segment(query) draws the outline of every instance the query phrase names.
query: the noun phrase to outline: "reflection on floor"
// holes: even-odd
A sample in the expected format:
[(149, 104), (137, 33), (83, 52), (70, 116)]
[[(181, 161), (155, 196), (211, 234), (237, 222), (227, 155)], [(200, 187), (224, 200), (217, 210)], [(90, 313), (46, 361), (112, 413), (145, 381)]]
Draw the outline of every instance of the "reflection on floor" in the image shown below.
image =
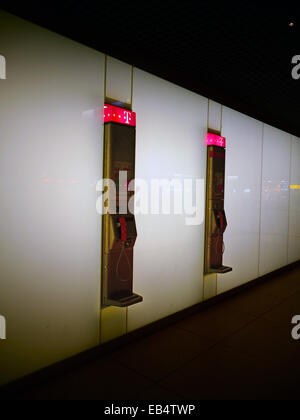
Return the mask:
[(209, 399), (298, 399), (300, 367), (298, 360), (300, 352), (300, 341), (294, 341), (291, 336), (292, 325), (291, 320), (294, 315), (300, 314), (300, 269), (298, 268), (257, 286), (181, 322), (121, 349), (110, 355), (77, 369), (71, 373), (20, 396), (25, 399), (125, 399), (148, 400)]

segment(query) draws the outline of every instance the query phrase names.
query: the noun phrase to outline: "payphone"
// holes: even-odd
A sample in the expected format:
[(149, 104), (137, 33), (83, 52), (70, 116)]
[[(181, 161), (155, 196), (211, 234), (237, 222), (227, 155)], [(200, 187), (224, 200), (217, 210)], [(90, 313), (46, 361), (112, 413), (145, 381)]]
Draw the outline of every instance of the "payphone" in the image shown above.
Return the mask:
[[(135, 176), (135, 159), (136, 117), (135, 113), (126, 109), (107, 104), (104, 107), (104, 178), (114, 181), (116, 188), (116, 196), (108, 188), (108, 202), (103, 204), (108, 208), (108, 212), (103, 215), (102, 228), (102, 305), (109, 306), (127, 307), (142, 301), (143, 297), (133, 292), (133, 252), (137, 234), (134, 214), (130, 213), (128, 209), (128, 203), (135, 191), (128, 191), (128, 185)], [(126, 174), (126, 185), (120, 185), (120, 179), (122, 183), (121, 171)], [(115, 208), (115, 214), (110, 213), (109, 208)]]
[(224, 195), (225, 173), (226, 139), (218, 133), (209, 132), (206, 139), (207, 151), (207, 176), (206, 199), (206, 215), (205, 238), (205, 257), (204, 268), (205, 274), (214, 273), (226, 273), (233, 270), (231, 267), (223, 266), (223, 256), (224, 248), (223, 235), (227, 226), (227, 222), (224, 207)]

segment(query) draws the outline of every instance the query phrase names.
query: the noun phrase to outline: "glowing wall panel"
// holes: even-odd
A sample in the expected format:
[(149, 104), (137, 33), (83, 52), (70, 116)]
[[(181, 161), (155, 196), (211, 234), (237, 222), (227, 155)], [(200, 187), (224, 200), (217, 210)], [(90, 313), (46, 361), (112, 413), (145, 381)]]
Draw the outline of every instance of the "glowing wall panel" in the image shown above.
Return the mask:
[(225, 208), (228, 224), (224, 237), (225, 249), (223, 264), (227, 266), (233, 267), (233, 271), (223, 275), (218, 275), (218, 293), (224, 292), (232, 288), (256, 278), (258, 275), (259, 253), (260, 202), (262, 147), (262, 123), (233, 110), (223, 106), (222, 135), (226, 137), (227, 143), (226, 152)]
[(290, 172), (291, 148), (291, 135), (270, 126), (264, 124), (263, 152), (262, 191), (261, 214), (261, 229), (260, 252), (260, 266), (259, 275), (265, 274), (283, 266), (288, 263), (288, 236), (289, 214), (289, 194)]
[(291, 168), (290, 189), (289, 223), (289, 232), (288, 263), (291, 263), (300, 259), (300, 139), (294, 136), (292, 139)]
[(221, 104), (220, 104), (211, 100), (209, 100), (209, 105), (208, 124), (208, 128), (214, 130), (219, 131), (222, 129), (221, 128), (222, 109)]
[(100, 331), (101, 335), (101, 344), (126, 334), (127, 328), (127, 319), (126, 315), (127, 311), (127, 308), (122, 308), (110, 306), (105, 308), (101, 310), (101, 327)]
[(104, 55), (0, 11), (0, 50), (7, 60), (7, 80), (0, 80), (0, 123), (1, 131), (0, 154), (0, 264), (1, 270), (0, 297), (0, 313), (7, 319), (7, 341), (0, 341), (0, 384), (99, 344), (100, 249), (101, 239), (100, 218), (96, 211), (96, 181), (102, 176), (102, 127), (94, 111), (103, 107), (104, 66)]
[[(195, 94), (134, 68), (133, 107), (137, 114), (136, 163), (136, 177), (149, 181), (153, 178), (177, 179), (181, 181), (185, 178), (206, 178), (206, 151), (204, 141), (207, 128), (207, 100)], [(128, 327), (129, 331), (161, 318), (201, 301), (203, 293), (203, 273), (204, 225), (194, 226), (185, 226), (185, 215), (136, 215), (138, 237), (135, 247), (134, 272), (135, 292), (144, 296), (144, 301), (128, 309)]]
[(107, 56), (106, 73), (106, 96), (113, 99), (117, 99), (119, 101), (127, 103), (131, 103), (131, 88), (132, 70), (132, 66), (116, 59), (111, 57)]

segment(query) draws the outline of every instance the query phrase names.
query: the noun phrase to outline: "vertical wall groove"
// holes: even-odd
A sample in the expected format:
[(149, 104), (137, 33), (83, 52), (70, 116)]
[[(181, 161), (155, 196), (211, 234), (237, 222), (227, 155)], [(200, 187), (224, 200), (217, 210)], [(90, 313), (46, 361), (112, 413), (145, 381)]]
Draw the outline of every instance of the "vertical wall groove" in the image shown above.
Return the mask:
[(291, 143), (290, 150), (290, 163), (289, 180), (288, 195), (289, 193), (288, 204), (288, 226), (287, 245), (287, 265), (289, 262), (289, 247), (290, 229), (290, 217), (291, 207), (290, 209), (291, 201), (291, 189), (290, 189), (292, 173), (292, 157), (293, 141), (293, 137), (291, 134), (291, 138), (290, 143)]
[(262, 123), (262, 138), (261, 157), (261, 168), (260, 187), (260, 210), (259, 215), (260, 213), (259, 220), (259, 230), (258, 235), (259, 233), (258, 248), (258, 278), (260, 275), (260, 270), (261, 254), (260, 249), (261, 251), (261, 237), (262, 217), (262, 202), (263, 176), (263, 172), (264, 152), (264, 133), (265, 125), (266, 124)]
[[(101, 305), (102, 299), (102, 217), (100, 216), (101, 221), (100, 222), (101, 236), (100, 234), (101, 239), (100, 256), (100, 280), (99, 278), (100, 284), (99, 305), (99, 327), (98, 331), (99, 335), (99, 339), (98, 340), (100, 345), (102, 342), (101, 336), (102, 320), (102, 303)], [(105, 103), (106, 93), (106, 87), (107, 67), (107, 55), (105, 55), (104, 60), (104, 101)], [(102, 126), (102, 151), (104, 148), (104, 123)], [(101, 179), (103, 175), (103, 167), (100, 175)], [(102, 160), (104, 156), (105, 155), (103, 155)]]

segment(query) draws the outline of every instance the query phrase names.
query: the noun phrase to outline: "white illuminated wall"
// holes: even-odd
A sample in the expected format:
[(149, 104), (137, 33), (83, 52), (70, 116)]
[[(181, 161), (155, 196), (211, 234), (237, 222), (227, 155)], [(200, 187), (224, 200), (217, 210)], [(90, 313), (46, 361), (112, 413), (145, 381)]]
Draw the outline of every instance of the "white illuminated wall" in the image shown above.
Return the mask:
[[(113, 339), (152, 322), (247, 282), (275, 269), (300, 259), (300, 157), (300, 139), (283, 132), (119, 61), (88, 48), (0, 11), (0, 54), (7, 58), (7, 80), (0, 80), (0, 215), (0, 314), (7, 318), (7, 340), (0, 340), (0, 385), (79, 352)], [(183, 182), (186, 178), (206, 180), (206, 151), (204, 140), (207, 127), (221, 131), (227, 139), (225, 202), (228, 226), (225, 236), (224, 264), (232, 266), (233, 271), (224, 275), (203, 276), (204, 240), (204, 224), (187, 227), (184, 215), (136, 215), (138, 235), (134, 256), (134, 291), (143, 296), (144, 302), (128, 308), (100, 308), (101, 218), (96, 212), (96, 183), (102, 176), (103, 129), (99, 114), (105, 96), (131, 104), (137, 114), (136, 149), (136, 177), (144, 179), (161, 178)]]
[(290, 193), (289, 216), (289, 226), (288, 249), (288, 263), (294, 262), (300, 259), (300, 139), (293, 136), (292, 140), (290, 174), (290, 182), (291, 186)]
[(225, 249), (223, 264), (234, 268), (232, 272), (222, 275), (218, 275), (218, 294), (258, 277), (259, 255), (260, 221), (261, 183), (262, 143), (262, 123), (223, 106), (222, 127), (222, 135), (227, 138), (226, 161), (225, 205), (228, 227), (224, 235)]
[[(205, 178), (206, 168), (206, 152), (203, 140), (205, 135), (207, 120), (207, 100), (200, 96), (136, 69), (134, 73), (133, 100), (133, 107), (137, 114), (136, 177), (150, 181), (153, 177), (168, 180), (176, 179), (182, 182), (187, 178)], [(138, 234), (135, 250), (134, 277), (134, 286), (137, 293), (143, 295), (144, 302), (128, 309), (128, 330), (132, 330), (192, 305), (202, 300), (203, 290), (203, 254), (204, 226), (186, 226), (184, 215), (138, 215), (136, 218)]]
[(264, 125), (263, 150), (262, 185), (261, 218), (260, 258), (259, 275), (263, 275), (267, 273), (288, 264), (288, 245), (289, 223), (290, 178), (291, 154), (291, 135), (269, 126)]
[(100, 219), (96, 212), (96, 193), (95, 184), (102, 174), (102, 126), (93, 111), (103, 107), (104, 73), (104, 55), (0, 11), (0, 53), (6, 57), (7, 67), (7, 80), (0, 80), (0, 257), (0, 314), (6, 316), (7, 328), (7, 340), (0, 340), (0, 384), (99, 344), (100, 251)]
[(225, 206), (228, 223), (228, 227), (224, 237), (225, 245), (224, 264), (233, 267), (233, 271), (224, 275), (218, 275), (218, 293), (224, 292), (300, 259), (300, 185), (300, 139), (289, 134), (224, 107), (223, 112), (223, 126), (222, 135), (227, 137), (226, 166)]

